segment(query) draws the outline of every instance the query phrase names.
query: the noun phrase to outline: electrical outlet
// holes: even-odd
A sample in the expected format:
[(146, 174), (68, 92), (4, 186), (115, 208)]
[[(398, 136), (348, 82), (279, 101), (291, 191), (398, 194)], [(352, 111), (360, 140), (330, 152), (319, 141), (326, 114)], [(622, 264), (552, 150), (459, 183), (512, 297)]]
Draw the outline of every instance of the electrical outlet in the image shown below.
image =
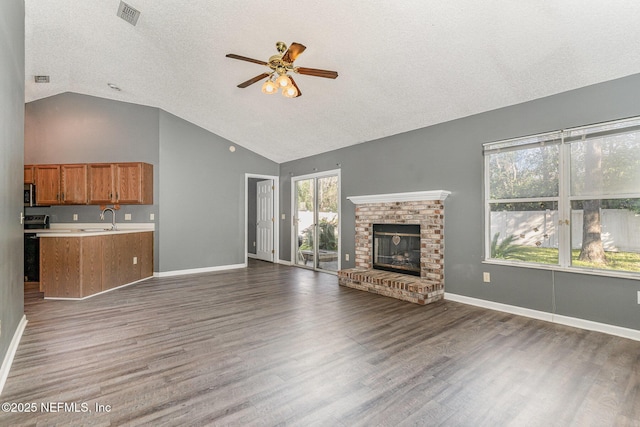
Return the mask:
[(253, 247), (256, 247), (256, 243), (255, 240), (253, 243)]
[(151, 213), (149, 217), (149, 218), (152, 222), (155, 218), (155, 217), (154, 213)]
[(639, 305), (640, 303), (640, 291), (638, 291), (637, 294), (637, 301)]
[(73, 221), (78, 221), (78, 214), (74, 213), (73, 216)]
[(133, 264), (136, 265), (138, 261), (137, 258), (138, 257), (133, 257)]
[(490, 274), (489, 272), (483, 272), (483, 282), (488, 283), (491, 281)]
[(282, 213), (284, 214), (281, 214), (281, 219), (284, 220), (286, 219), (286, 214)]
[(349, 261), (349, 253), (345, 253), (345, 260), (348, 261)]

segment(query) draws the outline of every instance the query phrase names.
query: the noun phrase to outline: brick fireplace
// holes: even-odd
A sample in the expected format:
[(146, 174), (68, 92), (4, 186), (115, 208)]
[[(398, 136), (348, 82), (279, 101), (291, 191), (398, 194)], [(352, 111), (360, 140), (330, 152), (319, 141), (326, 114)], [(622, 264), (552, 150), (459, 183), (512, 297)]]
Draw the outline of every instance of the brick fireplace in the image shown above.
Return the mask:
[[(355, 268), (338, 271), (339, 284), (345, 286), (391, 297), (423, 305), (442, 299), (444, 295), (444, 201), (450, 192), (443, 190), (348, 197), (356, 206), (355, 217)], [(373, 269), (373, 224), (418, 224), (420, 228), (420, 277), (394, 272)]]

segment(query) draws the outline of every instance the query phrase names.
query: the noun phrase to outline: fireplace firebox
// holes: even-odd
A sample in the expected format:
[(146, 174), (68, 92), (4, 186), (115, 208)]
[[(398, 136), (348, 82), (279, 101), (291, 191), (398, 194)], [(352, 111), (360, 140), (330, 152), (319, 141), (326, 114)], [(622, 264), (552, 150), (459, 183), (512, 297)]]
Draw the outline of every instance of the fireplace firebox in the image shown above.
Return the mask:
[(373, 224), (373, 268), (376, 269), (417, 276), (420, 276), (420, 224)]

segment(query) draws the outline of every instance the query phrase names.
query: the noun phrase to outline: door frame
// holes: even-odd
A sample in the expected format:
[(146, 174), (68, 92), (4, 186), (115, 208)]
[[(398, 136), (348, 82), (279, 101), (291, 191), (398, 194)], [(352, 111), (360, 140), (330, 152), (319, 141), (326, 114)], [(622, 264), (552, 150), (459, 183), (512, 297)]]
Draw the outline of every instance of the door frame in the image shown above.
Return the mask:
[[(314, 263), (313, 267), (307, 267), (300, 265), (295, 262), (297, 254), (297, 237), (295, 234), (295, 229), (294, 220), (296, 192), (295, 183), (300, 180), (313, 179), (331, 176), (337, 176), (338, 184), (337, 204), (338, 218), (338, 229), (339, 233), (338, 244), (338, 270), (341, 270), (341, 259), (342, 255), (341, 248), (342, 234), (341, 230), (342, 226), (341, 195), (341, 169), (335, 169), (304, 175), (291, 176), (291, 225), (291, 265), (297, 267), (310, 269), (331, 274), (338, 274), (335, 272), (314, 267), (316, 263), (314, 256)], [(317, 199), (315, 209), (317, 207)]]
[(248, 195), (249, 179), (252, 178), (273, 180), (274, 183), (273, 198), (274, 227), (273, 232), (274, 234), (273, 239), (274, 263), (279, 263), (279, 220), (280, 215), (279, 192), (279, 177), (274, 175), (255, 174), (251, 173), (245, 173), (244, 184), (244, 199), (245, 203), (244, 210), (244, 263), (247, 267), (249, 258), (247, 236), (248, 238)]

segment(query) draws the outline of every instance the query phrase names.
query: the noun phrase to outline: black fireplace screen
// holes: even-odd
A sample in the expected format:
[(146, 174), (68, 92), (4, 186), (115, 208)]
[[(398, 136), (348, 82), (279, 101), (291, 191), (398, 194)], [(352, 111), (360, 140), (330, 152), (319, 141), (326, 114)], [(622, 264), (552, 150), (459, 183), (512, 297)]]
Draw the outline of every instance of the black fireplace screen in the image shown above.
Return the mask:
[(373, 268), (383, 270), (418, 276), (420, 276), (420, 226), (409, 224), (373, 224)]

